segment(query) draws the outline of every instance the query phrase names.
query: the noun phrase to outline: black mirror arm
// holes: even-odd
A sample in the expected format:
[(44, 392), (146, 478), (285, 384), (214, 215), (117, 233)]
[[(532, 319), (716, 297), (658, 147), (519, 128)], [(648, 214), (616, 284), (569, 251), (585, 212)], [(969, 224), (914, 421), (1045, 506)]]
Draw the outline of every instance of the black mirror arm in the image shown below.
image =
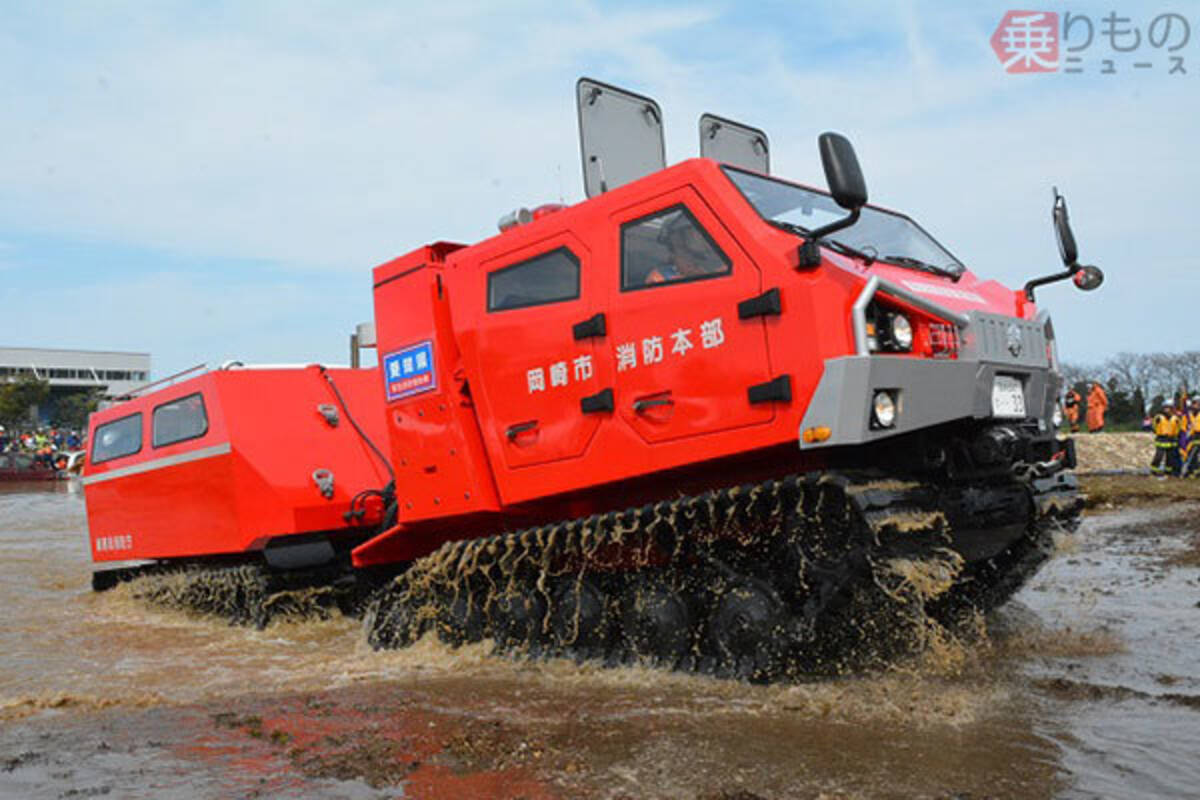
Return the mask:
[(1039, 278), (1032, 279), (1025, 284), (1023, 289), (1026, 299), (1030, 302), (1034, 302), (1034, 289), (1040, 286), (1072, 278), (1072, 277), (1084, 267), (1076, 262), (1068, 266), (1066, 270), (1062, 272)]
[(821, 260), (819, 246), (819, 240), (826, 235), (851, 226), (858, 221), (860, 214), (860, 208), (855, 208), (845, 217), (810, 232), (800, 247), (799, 254), (799, 268), (810, 268), (819, 266)]

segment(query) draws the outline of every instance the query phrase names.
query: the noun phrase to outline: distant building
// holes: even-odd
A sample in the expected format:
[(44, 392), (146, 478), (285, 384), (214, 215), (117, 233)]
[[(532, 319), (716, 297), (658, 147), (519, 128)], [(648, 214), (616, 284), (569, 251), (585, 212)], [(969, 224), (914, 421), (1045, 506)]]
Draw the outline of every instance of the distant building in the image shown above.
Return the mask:
[(99, 389), (105, 398), (111, 398), (125, 394), (150, 380), (151, 356), (147, 353), (0, 347), (0, 383), (26, 376), (48, 381), (51, 388), (50, 402), (43, 408), (38, 410), (38, 417), (46, 418), (48, 410), (54, 407), (58, 398), (82, 390)]

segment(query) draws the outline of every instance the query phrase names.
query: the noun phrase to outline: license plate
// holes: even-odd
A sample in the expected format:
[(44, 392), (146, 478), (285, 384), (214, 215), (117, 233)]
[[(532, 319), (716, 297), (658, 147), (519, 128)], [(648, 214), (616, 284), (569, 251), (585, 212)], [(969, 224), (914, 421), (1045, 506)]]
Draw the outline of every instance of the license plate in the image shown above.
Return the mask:
[(992, 415), (998, 417), (1022, 418), (1026, 416), (1025, 400), (1021, 380), (1015, 377), (998, 375), (994, 377), (992, 392)]

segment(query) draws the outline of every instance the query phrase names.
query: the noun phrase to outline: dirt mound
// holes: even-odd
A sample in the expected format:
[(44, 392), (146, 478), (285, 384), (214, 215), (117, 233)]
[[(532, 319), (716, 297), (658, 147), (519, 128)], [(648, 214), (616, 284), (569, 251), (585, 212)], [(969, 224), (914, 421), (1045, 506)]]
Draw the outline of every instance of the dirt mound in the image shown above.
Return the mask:
[(1083, 473), (1119, 470), (1147, 470), (1154, 451), (1153, 435), (1147, 432), (1131, 432), (1129, 433), (1116, 433), (1076, 434), (1074, 438), (1078, 462), (1078, 472)]

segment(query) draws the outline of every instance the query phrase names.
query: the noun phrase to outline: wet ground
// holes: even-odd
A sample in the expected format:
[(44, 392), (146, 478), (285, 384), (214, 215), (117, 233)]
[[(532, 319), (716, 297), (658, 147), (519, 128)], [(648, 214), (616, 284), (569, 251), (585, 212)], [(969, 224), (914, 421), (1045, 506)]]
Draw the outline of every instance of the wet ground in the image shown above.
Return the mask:
[(740, 800), (792, 797), (1196, 797), (1200, 771), (1200, 506), (1164, 500), (1088, 518), (1078, 534), (1062, 541), (1059, 554), (975, 640), (952, 644), (883, 673), (770, 688), (636, 669), (604, 670), (562, 662), (522, 664), (490, 656), (485, 645), (454, 651), (427, 640), (404, 652), (373, 653), (353, 620), (276, 625), (257, 631), (145, 608), (123, 591), (91, 594), (81, 494), (32, 486), (0, 490), (0, 798), (384, 797), (656, 797)]

